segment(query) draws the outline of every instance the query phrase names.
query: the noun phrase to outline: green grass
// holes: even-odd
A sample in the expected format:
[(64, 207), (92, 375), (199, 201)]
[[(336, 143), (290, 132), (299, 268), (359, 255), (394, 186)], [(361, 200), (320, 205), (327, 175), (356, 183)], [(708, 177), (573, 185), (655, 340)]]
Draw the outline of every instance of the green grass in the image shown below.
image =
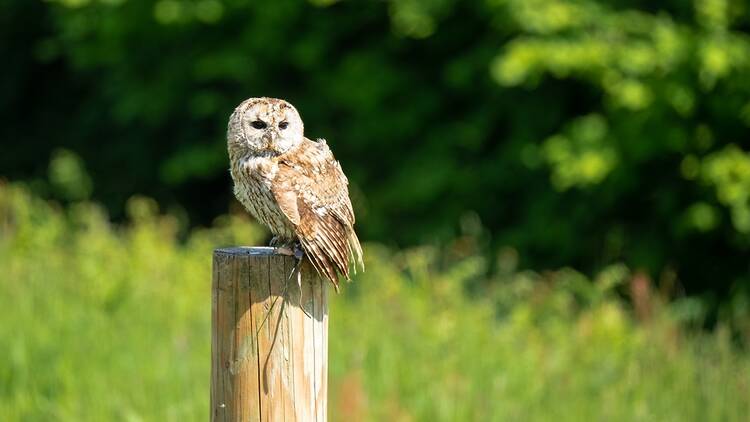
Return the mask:
[[(481, 274), (486, 262), (476, 256), (445, 263), (431, 247), (394, 252), (373, 244), (366, 245), (367, 271), (332, 299), (330, 326), (330, 419), (336, 421), (371, 420), (467, 421), (472, 420), (741, 421), (750, 413), (750, 357), (721, 329), (706, 334), (681, 329), (672, 306), (654, 305), (650, 319), (638, 323), (614, 292), (630, 277), (625, 268), (612, 266), (592, 281), (566, 269), (543, 278), (533, 273), (506, 272), (479, 294), (467, 294), (467, 286)], [(135, 198), (129, 204), (131, 220), (124, 228), (110, 225), (104, 212), (92, 203), (80, 203), (64, 209), (39, 200), (17, 185), (0, 185), (0, 421), (203, 421), (208, 417), (210, 342), (210, 250), (221, 245), (258, 243), (263, 234), (249, 222), (233, 217), (220, 218), (213, 228), (193, 231), (185, 242), (178, 242), (176, 218), (159, 214), (149, 199)]]

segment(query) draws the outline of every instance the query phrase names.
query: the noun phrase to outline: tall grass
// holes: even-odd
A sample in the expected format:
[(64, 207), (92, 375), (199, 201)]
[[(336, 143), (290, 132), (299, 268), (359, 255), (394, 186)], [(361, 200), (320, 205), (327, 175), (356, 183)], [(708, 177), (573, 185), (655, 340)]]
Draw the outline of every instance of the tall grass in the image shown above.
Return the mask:
[[(330, 419), (336, 421), (598, 420), (617, 421), (740, 421), (750, 415), (750, 357), (720, 329), (710, 333), (690, 333), (675, 322), (670, 306), (654, 306), (650, 316), (639, 323), (613, 292), (630, 276), (623, 267), (611, 267), (591, 281), (568, 269), (541, 280), (533, 273), (507, 273), (478, 294), (467, 294), (467, 284), (479, 277), (486, 263), (474, 256), (446, 265), (430, 247), (395, 252), (371, 243), (367, 248), (367, 271), (332, 299), (330, 326)], [(64, 208), (40, 200), (18, 185), (0, 185), (0, 421), (194, 421), (207, 419), (210, 348), (210, 258), (214, 246), (258, 243), (263, 235), (256, 227), (236, 217), (221, 217), (211, 229), (194, 230), (183, 243), (177, 240), (178, 223), (172, 216), (159, 214), (153, 201), (136, 197), (129, 202), (130, 223), (113, 227), (100, 207), (87, 201)]]

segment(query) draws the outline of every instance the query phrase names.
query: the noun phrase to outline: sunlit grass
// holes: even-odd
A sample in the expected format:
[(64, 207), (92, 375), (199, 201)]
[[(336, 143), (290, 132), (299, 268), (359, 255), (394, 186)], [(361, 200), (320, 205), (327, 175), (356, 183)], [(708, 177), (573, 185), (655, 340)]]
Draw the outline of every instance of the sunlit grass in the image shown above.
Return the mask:
[[(612, 291), (627, 275), (625, 268), (612, 267), (592, 282), (571, 271), (562, 271), (543, 282), (534, 273), (508, 273), (481, 295), (466, 295), (466, 282), (479, 276), (486, 264), (478, 257), (445, 266), (430, 247), (394, 252), (377, 245), (367, 245), (367, 272), (332, 298), (330, 342), (330, 419), (336, 421), (381, 420), (572, 420), (743, 421), (750, 412), (749, 389), (750, 358), (722, 331), (689, 334), (672, 320), (669, 306), (656, 307), (648, 321), (638, 322)], [(150, 199), (136, 198), (129, 203), (130, 223), (121, 228), (110, 225), (104, 212), (94, 204), (82, 203), (62, 209), (30, 196), (19, 186), (0, 186), (0, 421), (115, 421), (207, 420), (210, 346), (210, 250), (221, 245), (258, 243), (263, 235), (248, 222), (228, 216), (218, 220), (213, 228), (194, 231), (185, 242), (177, 242), (177, 222), (172, 217), (159, 215)]]

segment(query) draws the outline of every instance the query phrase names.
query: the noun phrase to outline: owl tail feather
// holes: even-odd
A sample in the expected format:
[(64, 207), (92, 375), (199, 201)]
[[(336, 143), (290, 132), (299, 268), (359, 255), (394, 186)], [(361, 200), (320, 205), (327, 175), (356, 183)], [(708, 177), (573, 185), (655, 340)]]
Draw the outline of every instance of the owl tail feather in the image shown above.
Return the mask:
[(357, 272), (357, 268), (359, 265), (360, 271), (364, 272), (363, 252), (360, 243), (356, 234), (353, 230), (349, 230), (348, 239), (348, 245), (349, 251), (354, 262), (353, 269), (353, 273), (356, 274)]
[(363, 252), (359, 241), (353, 230), (349, 230), (347, 234), (333, 231), (328, 233), (334, 240), (329, 240), (327, 236), (317, 236), (310, 238), (300, 237), (300, 242), (309, 260), (319, 275), (331, 281), (338, 293), (339, 289), (339, 274), (350, 282), (350, 270), (356, 275), (358, 266), (364, 272)]
[(316, 244), (305, 239), (300, 238), (300, 241), (306, 253), (305, 254), (319, 275), (331, 281), (337, 293), (339, 292), (338, 276), (333, 265), (325, 254), (320, 250)]

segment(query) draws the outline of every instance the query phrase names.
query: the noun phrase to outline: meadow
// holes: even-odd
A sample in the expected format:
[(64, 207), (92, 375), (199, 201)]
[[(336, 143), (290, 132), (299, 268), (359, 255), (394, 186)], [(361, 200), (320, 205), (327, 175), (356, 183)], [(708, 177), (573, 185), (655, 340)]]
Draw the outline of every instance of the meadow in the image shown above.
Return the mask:
[[(639, 309), (624, 299), (625, 288), (636, 276), (620, 265), (610, 266), (591, 280), (568, 268), (544, 274), (513, 269), (499, 270), (495, 280), (481, 280), (487, 261), (474, 255), (450, 260), (436, 248), (428, 246), (397, 251), (375, 244), (366, 244), (366, 272), (331, 298), (329, 418), (334, 421), (600, 420), (615, 421), (741, 421), (750, 413), (750, 358), (744, 341), (733, 337), (721, 324), (709, 332), (690, 328), (684, 321), (690, 302), (665, 303), (647, 290)], [(210, 344), (210, 269), (212, 248), (223, 245), (260, 244), (265, 234), (249, 221), (231, 215), (218, 218), (213, 226), (181, 235), (176, 217), (159, 212), (156, 202), (139, 196), (129, 200), (127, 224), (112, 225), (102, 207), (86, 201), (64, 207), (35, 197), (21, 184), (0, 183), (0, 421), (200, 421), (208, 417)]]

